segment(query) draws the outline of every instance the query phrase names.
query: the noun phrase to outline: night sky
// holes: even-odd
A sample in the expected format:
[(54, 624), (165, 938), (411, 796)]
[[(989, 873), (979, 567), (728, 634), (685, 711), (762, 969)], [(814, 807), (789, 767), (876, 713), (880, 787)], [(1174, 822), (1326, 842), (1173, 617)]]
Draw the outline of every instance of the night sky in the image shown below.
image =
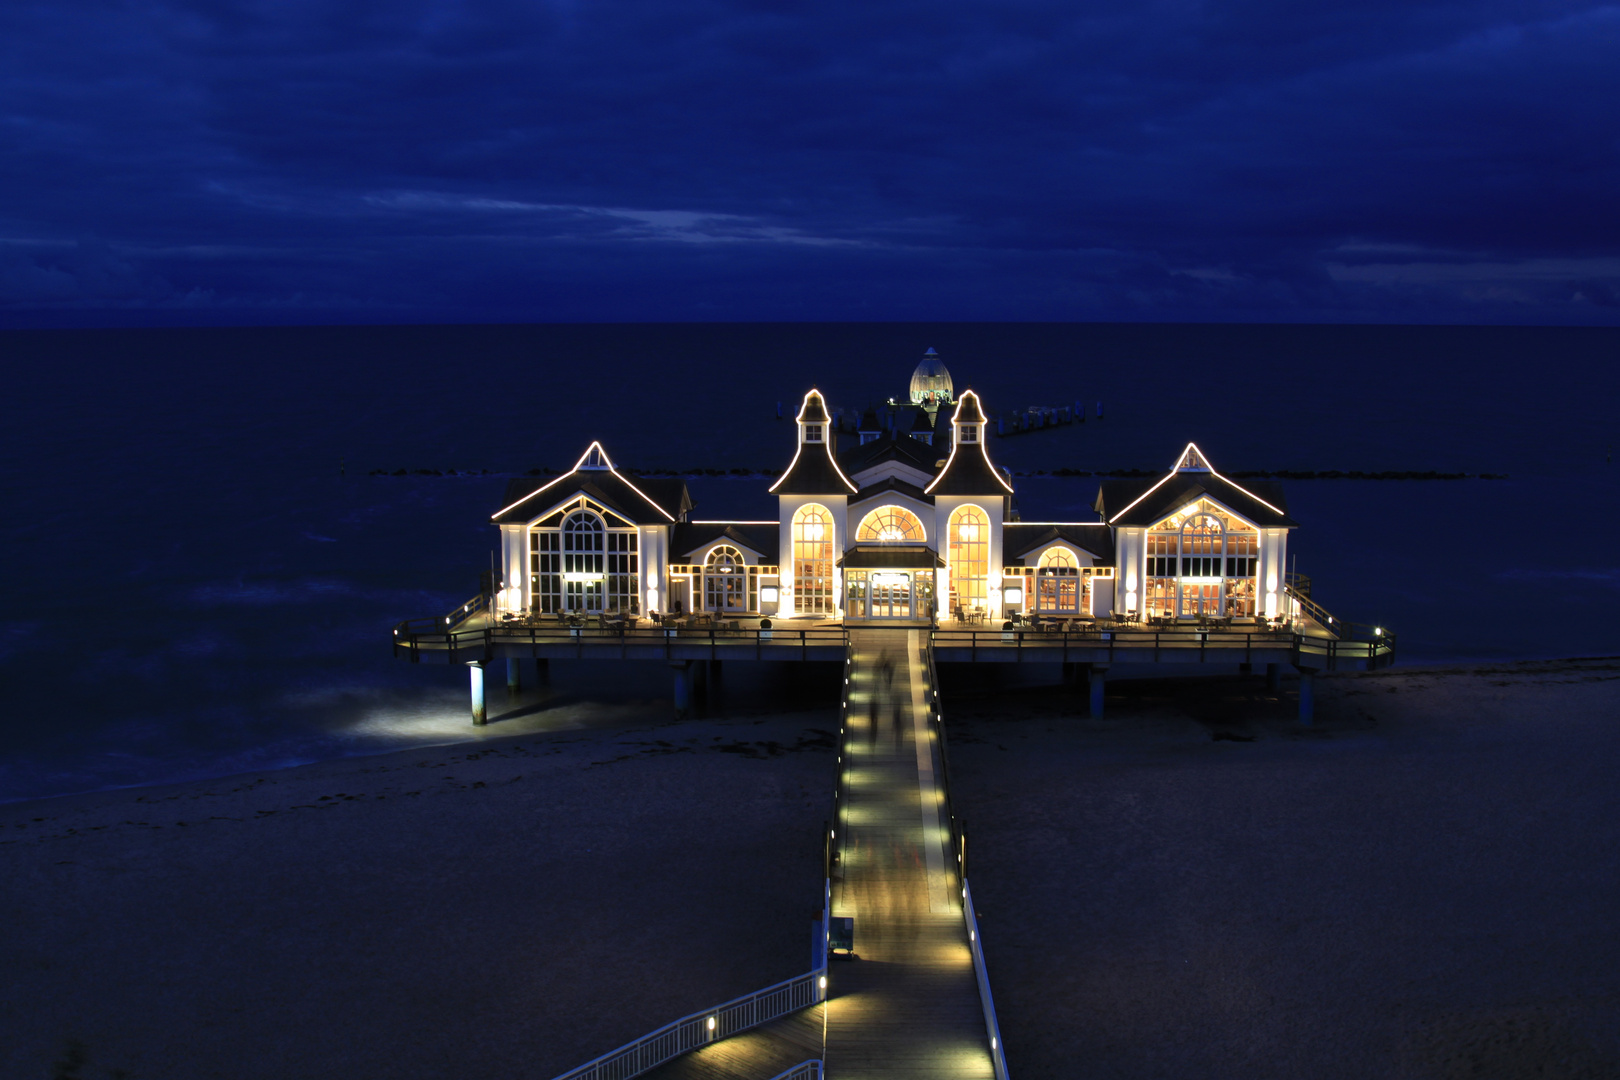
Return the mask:
[(0, 326), (623, 320), (1011, 320), (1620, 323), (1620, 6), (1550, 0), (1243, 2), (748, 3), (257, 0), (10, 0), (0, 7)]

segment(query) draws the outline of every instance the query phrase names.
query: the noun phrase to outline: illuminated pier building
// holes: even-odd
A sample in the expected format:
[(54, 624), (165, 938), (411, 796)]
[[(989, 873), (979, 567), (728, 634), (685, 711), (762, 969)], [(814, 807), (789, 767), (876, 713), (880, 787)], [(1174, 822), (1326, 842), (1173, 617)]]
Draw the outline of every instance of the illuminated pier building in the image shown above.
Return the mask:
[(990, 422), (973, 390), (956, 391), (944, 364), (930, 350), (912, 376), (908, 400), (866, 412), (853, 424), (837, 422), (819, 390), (806, 393), (794, 419), (794, 442), (785, 469), (769, 490), (777, 498), (777, 520), (725, 521), (694, 519), (692, 500), (682, 479), (634, 476), (616, 467), (601, 444), (591, 444), (569, 473), (551, 480), (517, 480), (493, 520), (500, 527), (503, 586), (495, 598), (495, 616), (706, 614), (728, 619), (809, 619), (847, 623), (999, 623), (1011, 618), (1185, 620), (1280, 618), (1289, 612), (1284, 571), (1291, 520), (1277, 483), (1233, 481), (1217, 472), (1199, 448), (1189, 443), (1159, 478), (1102, 480), (1092, 521), (1020, 521), (1015, 506), (1013, 477), (989, 456)]

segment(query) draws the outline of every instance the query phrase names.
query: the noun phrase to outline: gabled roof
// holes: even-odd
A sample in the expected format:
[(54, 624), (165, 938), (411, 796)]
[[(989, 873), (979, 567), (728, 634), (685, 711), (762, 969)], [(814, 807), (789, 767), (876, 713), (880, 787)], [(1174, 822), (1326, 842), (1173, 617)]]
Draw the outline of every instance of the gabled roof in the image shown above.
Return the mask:
[[(978, 441), (966, 444), (954, 438), (947, 463), (925, 490), (932, 495), (958, 495), (1009, 494), (1013, 492), (1012, 486), (989, 462), (982, 427)], [(983, 423), (984, 417), (976, 392), (969, 390), (963, 392), (952, 418), (952, 424)]]
[(706, 521), (682, 523), (673, 528), (671, 542), (671, 561), (679, 561), (692, 555), (718, 541), (725, 540), (752, 551), (767, 563), (774, 564), (779, 557), (779, 523)]
[(1112, 530), (1103, 522), (1092, 523), (1008, 523), (1003, 525), (1004, 558), (1010, 560), (1038, 554), (1059, 540), (1066, 541), (1094, 556), (1100, 564), (1113, 563), (1115, 550)]
[(1298, 523), (1288, 515), (1280, 484), (1273, 481), (1250, 481), (1240, 484), (1219, 474), (1195, 444), (1190, 443), (1178, 458), (1176, 467), (1157, 481), (1141, 479), (1106, 479), (1100, 485), (1094, 508), (1113, 527), (1146, 527), (1157, 523), (1197, 499), (1206, 496), (1259, 527), (1297, 527)]
[(893, 476), (889, 476), (872, 484), (862, 486), (857, 496), (852, 497), (849, 504), (852, 510), (856, 507), (894, 493), (899, 493), (926, 504), (932, 504), (935, 500), (921, 488)]
[(839, 464), (847, 475), (853, 475), (888, 461), (896, 461), (930, 475), (934, 473), (934, 463), (938, 460), (939, 450), (910, 436), (885, 433), (878, 438), (866, 444), (851, 446), (839, 455)]
[[(852, 494), (858, 489), (840, 470), (832, 455), (830, 434), (824, 430), (822, 441), (813, 443), (803, 441), (801, 425), (795, 456), (785, 472), (769, 489), (772, 494), (781, 495), (804, 494)], [(827, 415), (820, 391), (812, 389), (806, 395), (796, 420), (800, 423), (825, 423)]]
[(538, 517), (546, 510), (573, 495), (583, 494), (636, 524), (670, 524), (690, 510), (693, 505), (684, 481), (677, 478), (642, 478), (617, 470), (598, 442), (593, 442), (570, 472), (549, 480), (529, 477), (511, 479), (501, 508), (490, 519), (497, 523), (525, 523)]

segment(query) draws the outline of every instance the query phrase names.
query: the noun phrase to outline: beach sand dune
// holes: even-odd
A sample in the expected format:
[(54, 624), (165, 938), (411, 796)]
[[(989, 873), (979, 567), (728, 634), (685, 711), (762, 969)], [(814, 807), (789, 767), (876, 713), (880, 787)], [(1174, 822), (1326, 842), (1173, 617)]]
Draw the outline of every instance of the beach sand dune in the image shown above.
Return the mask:
[(1419, 669), (1320, 678), (1317, 724), (1304, 730), (1292, 720), (1293, 701), (1267, 698), (1263, 679), (1176, 679), (1114, 684), (1105, 721), (1082, 719), (1080, 696), (1053, 689), (995, 688), (943, 676), (958, 811), (970, 823), (970, 871), (1012, 1075), (1019, 1080), (1078, 1077), (1319, 1078), (1615, 1078), (1620, 1065), (1620, 662), (1598, 660)]
[(809, 922), (821, 896), (821, 824), (831, 800), (833, 714), (820, 712), (731, 722), (712, 720), (506, 739), (338, 761), (181, 786), (127, 790), (0, 806), (0, 1077), (45, 1079), (78, 1056), (84, 1078), (271, 1078), (550, 1077), (681, 1015), (803, 971), (809, 964)]

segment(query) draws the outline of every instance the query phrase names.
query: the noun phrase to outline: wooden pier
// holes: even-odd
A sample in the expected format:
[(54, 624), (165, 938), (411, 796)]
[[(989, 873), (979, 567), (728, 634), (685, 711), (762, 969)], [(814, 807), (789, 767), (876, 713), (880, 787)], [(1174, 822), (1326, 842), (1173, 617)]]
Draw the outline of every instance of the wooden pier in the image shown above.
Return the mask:
[[(990, 1078), (993, 1073), (984, 1016), (964, 920), (948, 825), (943, 818), (942, 757), (930, 725), (921, 652), (926, 630), (852, 630), (854, 661), (843, 767), (844, 796), (837, 847), (841, 854), (833, 885), (833, 916), (854, 918), (855, 959), (831, 965), (825, 1067), (838, 1080), (869, 1078)], [(883, 675), (883, 656), (893, 662), (892, 682)]]

